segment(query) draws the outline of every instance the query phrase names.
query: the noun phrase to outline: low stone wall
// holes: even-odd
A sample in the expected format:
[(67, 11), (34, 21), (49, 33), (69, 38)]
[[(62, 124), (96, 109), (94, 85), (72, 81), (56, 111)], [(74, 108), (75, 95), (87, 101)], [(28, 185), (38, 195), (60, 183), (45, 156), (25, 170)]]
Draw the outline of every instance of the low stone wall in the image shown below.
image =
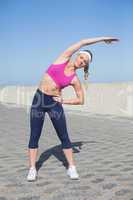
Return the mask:
[[(124, 116), (133, 117), (133, 82), (125, 82), (121, 83), (91, 83), (87, 85), (87, 89), (86, 90), (84, 84), (83, 86), (85, 97), (85, 104), (83, 105), (63, 105), (65, 110), (66, 109), (83, 111), (87, 113), (108, 114), (120, 116)], [(37, 88), (37, 86), (33, 87), (27, 86), (6, 86), (4, 87), (0, 87), (0, 103), (5, 105), (6, 106), (12, 106), (25, 107), (29, 108), (30, 104), (31, 105), (34, 94)], [(64, 99), (69, 99), (73, 98), (77, 95), (72, 87), (68, 87), (64, 89), (63, 88), (62, 95)]]

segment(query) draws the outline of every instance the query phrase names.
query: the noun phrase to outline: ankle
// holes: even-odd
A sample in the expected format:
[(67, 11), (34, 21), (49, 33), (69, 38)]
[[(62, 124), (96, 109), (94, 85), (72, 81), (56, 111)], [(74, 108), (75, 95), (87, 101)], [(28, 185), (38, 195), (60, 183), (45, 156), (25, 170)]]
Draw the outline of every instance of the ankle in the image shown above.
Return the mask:
[(34, 166), (30, 166), (30, 169), (36, 169), (36, 167)]
[(70, 167), (68, 168), (75, 168), (77, 167), (73, 164), (68, 166)]

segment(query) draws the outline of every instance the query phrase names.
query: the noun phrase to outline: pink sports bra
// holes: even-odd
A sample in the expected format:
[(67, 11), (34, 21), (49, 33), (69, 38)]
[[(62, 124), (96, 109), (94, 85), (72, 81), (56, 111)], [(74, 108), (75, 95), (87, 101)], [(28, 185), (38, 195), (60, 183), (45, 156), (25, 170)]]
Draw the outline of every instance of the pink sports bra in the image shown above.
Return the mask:
[(46, 72), (54, 81), (59, 88), (63, 88), (69, 85), (72, 80), (76, 74), (74, 72), (73, 74), (68, 76), (64, 74), (64, 71), (65, 67), (69, 61), (68, 59), (65, 63), (57, 64), (52, 64), (49, 66), (47, 71)]

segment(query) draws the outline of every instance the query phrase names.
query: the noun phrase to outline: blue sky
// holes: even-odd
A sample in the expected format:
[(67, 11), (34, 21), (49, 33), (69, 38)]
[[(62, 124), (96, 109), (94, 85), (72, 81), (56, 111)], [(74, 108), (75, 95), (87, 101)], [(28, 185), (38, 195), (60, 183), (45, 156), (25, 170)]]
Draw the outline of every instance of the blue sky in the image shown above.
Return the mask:
[[(53, 0), (46, 1), (44, 0), (25, 0), (21, 1), (17, 0), (0, 0), (0, 67), (1, 71), (0, 76), (0, 85), (37, 85), (41, 79), (48, 66), (57, 58), (59, 54), (72, 44), (82, 39), (104, 36), (112, 36), (120, 38), (120, 42), (109, 45), (103, 43), (99, 43), (82, 48), (85, 49), (90, 49), (93, 53), (93, 62), (90, 67), (90, 75), (89, 82), (112, 82), (133, 81), (133, 65), (131, 52), (133, 52), (133, 28), (132, 24), (133, 20), (133, 0), (85, 0), (81, 1), (73, 0)], [(81, 81), (83, 80), (83, 71), (79, 69), (78, 74)]]

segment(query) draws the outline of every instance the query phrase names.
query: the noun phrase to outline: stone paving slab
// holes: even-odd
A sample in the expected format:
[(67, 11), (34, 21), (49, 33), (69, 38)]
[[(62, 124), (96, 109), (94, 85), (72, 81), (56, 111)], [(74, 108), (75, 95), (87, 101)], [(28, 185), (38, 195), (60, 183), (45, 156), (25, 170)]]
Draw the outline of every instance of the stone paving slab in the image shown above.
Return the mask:
[(29, 128), (29, 115), (23, 108), (7, 108), (1, 105), (0, 106), (0, 111), (1, 115), (0, 120), (0, 133), (1, 137), (0, 142), (0, 200), (133, 200), (133, 121), (132, 119), (120, 117), (99, 115), (86, 115), (66, 112), (67, 122), (69, 134), (73, 145), (74, 158), (80, 176), (80, 180), (70, 180), (66, 173), (66, 165), (67, 163), (61, 148), (59, 140), (48, 116), (46, 115), (41, 137), (39, 143), (39, 152), (37, 160), (38, 174), (38, 178), (36, 182), (27, 182), (26, 178), (28, 171), (28, 154), (27, 147), (30, 129)]

